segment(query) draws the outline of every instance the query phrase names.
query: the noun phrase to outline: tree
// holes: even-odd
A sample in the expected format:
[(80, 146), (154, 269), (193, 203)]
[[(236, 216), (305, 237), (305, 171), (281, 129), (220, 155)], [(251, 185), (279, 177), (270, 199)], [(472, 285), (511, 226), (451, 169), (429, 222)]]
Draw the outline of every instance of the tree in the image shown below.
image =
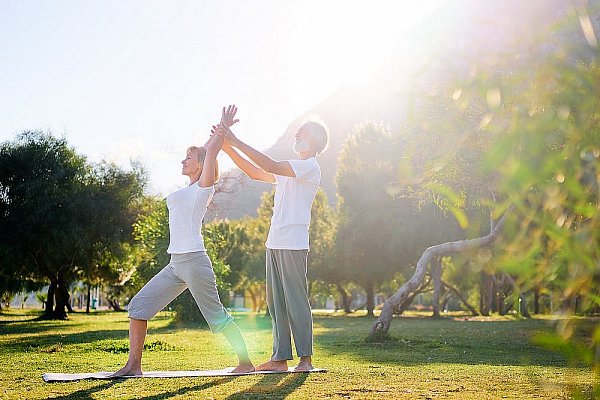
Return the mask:
[(343, 269), (341, 264), (337, 262), (335, 250), (335, 238), (337, 227), (337, 213), (335, 209), (330, 206), (327, 195), (323, 189), (319, 188), (316, 194), (311, 210), (311, 221), (309, 230), (310, 244), (308, 267), (308, 277), (309, 281), (321, 280), (327, 284), (335, 286), (342, 300), (343, 307), (346, 312), (350, 312), (350, 297), (345, 287), (348, 281), (348, 277)]
[(95, 279), (92, 268), (97, 259), (96, 254), (115, 253), (121, 244), (130, 238), (132, 222), (136, 211), (134, 205), (143, 192), (144, 176), (139, 168), (128, 173), (106, 163), (93, 168), (68, 145), (66, 141), (41, 132), (24, 132), (13, 142), (4, 142), (0, 148), (0, 213), (2, 217), (0, 229), (0, 247), (13, 253), (14, 267), (12, 277), (50, 283), (45, 313), (47, 317), (64, 319), (69, 302), (69, 284), (82, 274)]
[(27, 292), (40, 290), (44, 286), (27, 278), (21, 274), (15, 273), (15, 269), (16, 261), (12, 252), (0, 247), (0, 275), (2, 278), (0, 281), (0, 311), (3, 307), (8, 308), (13, 297), (20, 292)]
[(394, 148), (391, 133), (383, 124), (366, 122), (356, 127), (344, 145), (340, 154), (338, 169), (336, 173), (336, 182), (338, 193), (339, 222), (335, 240), (335, 244), (341, 265), (351, 279), (357, 282), (365, 289), (367, 314), (373, 316), (375, 288), (392, 275), (392, 261), (385, 250), (394, 225), (393, 220), (398, 216), (391, 211), (392, 200), (384, 188), (393, 179), (395, 171), (392, 154)]
[[(486, 111), (478, 130), (490, 134), (491, 142), (483, 148), (480, 166), (481, 172), (495, 181), (496, 201), (488, 203), (493, 216), (505, 223), (502, 235), (497, 235), (490, 264), (490, 272), (497, 272), (520, 295), (527, 289), (535, 290), (542, 285), (553, 288), (562, 301), (564, 311), (572, 313), (593, 311), (600, 305), (598, 270), (600, 255), (599, 161), (600, 153), (600, 72), (597, 49), (593, 28), (580, 22), (590, 21), (585, 8), (577, 8), (574, 15), (567, 15), (555, 25), (562, 30), (559, 35), (536, 28), (533, 44), (529, 41), (525, 51), (518, 52), (511, 48), (510, 57), (499, 54), (502, 65), (487, 66), (482, 62), (472, 66), (480, 72), (475, 76), (461, 76), (462, 81), (455, 83), (460, 101), (449, 113), (459, 115), (467, 109), (474, 108)], [(581, 361), (598, 371), (597, 347), (599, 327), (587, 345), (572, 335), (575, 330), (563, 328), (556, 336), (540, 336), (539, 342), (551, 348), (562, 350), (571, 358)], [(385, 332), (388, 311), (385, 319), (376, 322), (370, 332)], [(446, 243), (425, 252), (419, 264), (427, 262), (435, 251), (451, 243)], [(586, 41), (592, 45), (591, 51), (581, 47)], [(600, 395), (600, 388), (596, 385), (594, 395)], [(490, 237), (500, 226), (500, 222), (492, 231)], [(396, 294), (402, 296), (402, 287)]]
[(460, 252), (465, 252), (488, 245), (494, 241), (502, 230), (505, 221), (504, 216), (493, 228), (489, 235), (483, 237), (454, 242), (449, 242), (429, 247), (423, 254), (417, 264), (415, 274), (403, 285), (398, 290), (398, 291), (385, 302), (382, 311), (377, 320), (372, 326), (370, 335), (387, 334), (393, 314), (397, 308), (406, 306), (406, 300), (422, 282), (428, 266), (434, 258)]

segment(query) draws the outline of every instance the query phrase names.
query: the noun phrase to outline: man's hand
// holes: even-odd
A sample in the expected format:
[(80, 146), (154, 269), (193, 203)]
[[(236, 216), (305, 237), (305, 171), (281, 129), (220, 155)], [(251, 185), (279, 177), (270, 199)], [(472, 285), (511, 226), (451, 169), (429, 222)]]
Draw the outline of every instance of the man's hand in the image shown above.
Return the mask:
[(211, 132), (216, 134), (221, 137), (227, 142), (229, 142), (230, 145), (234, 145), (237, 139), (236, 137), (230, 129), (222, 124), (220, 124), (216, 126), (213, 126)]
[(239, 119), (234, 119), (237, 112), (237, 107), (234, 105), (229, 105), (227, 108), (223, 107), (221, 120), (220, 125), (224, 125), (227, 128), (229, 128), (236, 123), (239, 122)]

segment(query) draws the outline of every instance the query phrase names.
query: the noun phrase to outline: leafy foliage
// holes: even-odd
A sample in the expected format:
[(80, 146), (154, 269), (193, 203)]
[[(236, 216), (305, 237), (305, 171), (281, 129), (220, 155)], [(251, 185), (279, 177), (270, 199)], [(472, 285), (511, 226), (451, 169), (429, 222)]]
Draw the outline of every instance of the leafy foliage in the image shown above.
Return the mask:
[(117, 280), (116, 263), (107, 261), (123, 254), (124, 246), (131, 238), (131, 225), (137, 213), (136, 204), (143, 192), (145, 177), (141, 168), (135, 168), (129, 173), (109, 164), (90, 165), (69, 146), (66, 141), (42, 132), (25, 132), (17, 137), (15, 141), (3, 143), (0, 149), (0, 224), (0, 252), (11, 255), (5, 262), (10, 262), (10, 268), (5, 265), (7, 277), (21, 281), (28, 280), (43, 283), (50, 282), (47, 312), (50, 317), (65, 318), (69, 284), (80, 276), (90, 281)]

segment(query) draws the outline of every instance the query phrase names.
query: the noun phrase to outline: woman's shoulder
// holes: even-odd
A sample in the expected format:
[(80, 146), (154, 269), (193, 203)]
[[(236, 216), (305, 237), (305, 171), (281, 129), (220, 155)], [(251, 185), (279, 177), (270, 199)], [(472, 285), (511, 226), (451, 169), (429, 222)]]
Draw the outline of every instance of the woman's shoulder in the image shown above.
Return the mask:
[(214, 184), (209, 186), (201, 186), (200, 182), (199, 181), (189, 186), (194, 186), (197, 190), (201, 191), (210, 192), (214, 192), (215, 189)]

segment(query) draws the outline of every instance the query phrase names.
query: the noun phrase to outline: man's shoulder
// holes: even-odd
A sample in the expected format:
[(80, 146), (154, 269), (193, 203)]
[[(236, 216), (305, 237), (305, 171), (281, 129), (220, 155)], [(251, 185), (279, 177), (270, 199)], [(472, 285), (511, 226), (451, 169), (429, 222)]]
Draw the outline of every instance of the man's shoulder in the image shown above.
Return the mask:
[(315, 167), (320, 168), (320, 166), (315, 156), (310, 158), (304, 159), (290, 159), (285, 161), (287, 161), (292, 165), (301, 165), (305, 167)]

